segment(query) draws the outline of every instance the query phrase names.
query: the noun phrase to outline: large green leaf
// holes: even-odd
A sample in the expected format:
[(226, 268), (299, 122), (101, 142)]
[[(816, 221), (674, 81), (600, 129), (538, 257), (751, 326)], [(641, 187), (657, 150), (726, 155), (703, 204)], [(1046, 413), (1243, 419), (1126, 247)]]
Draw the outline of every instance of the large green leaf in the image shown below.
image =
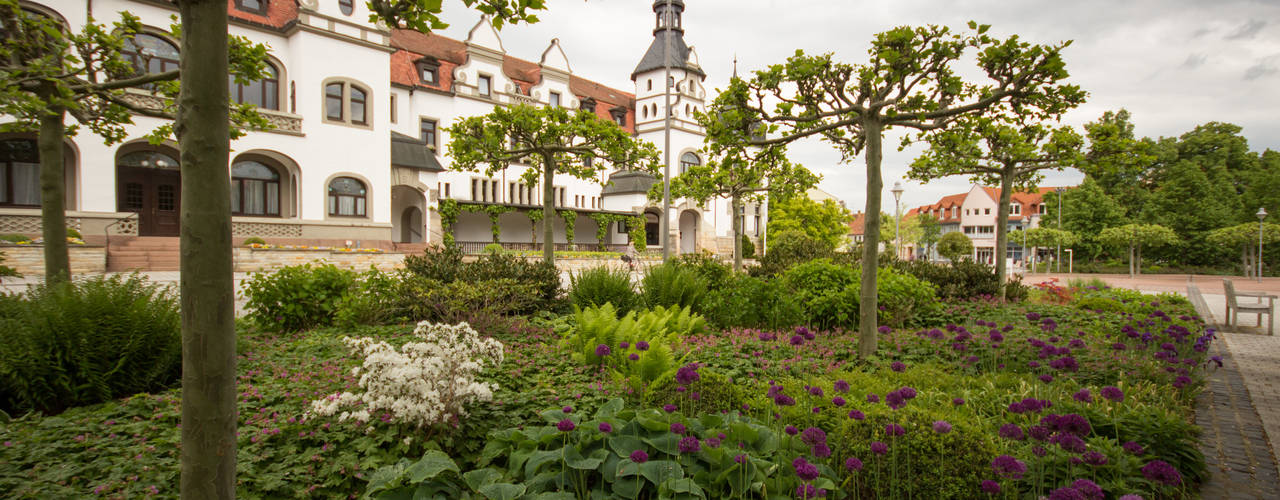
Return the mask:
[(450, 470), (456, 473), (460, 472), (459, 468), (453, 460), (446, 454), (438, 450), (428, 450), (421, 459), (408, 467), (405, 471), (405, 476), (411, 484), (421, 483), (425, 480), (434, 478), (443, 471)]
[(540, 450), (533, 453), (525, 464), (524, 473), (525, 477), (531, 477), (545, 464), (561, 460), (564, 455), (564, 449), (556, 449), (554, 450)]
[(629, 457), (631, 453), (637, 450), (643, 450), (645, 446), (641, 439), (635, 436), (625, 435), (618, 435), (608, 438), (608, 446), (620, 457)]
[(655, 437), (642, 439), (647, 443), (662, 452), (671, 455), (675, 455), (679, 454), (678, 445), (681, 436), (673, 433), (669, 433)]
[(595, 414), (594, 418), (600, 420), (606, 420), (611, 418), (624, 407), (624, 401), (620, 398), (616, 398), (609, 401), (600, 407)]
[(499, 483), (495, 483), (481, 487), (478, 492), (490, 500), (515, 500), (525, 493), (526, 488), (523, 484)]
[(532, 500), (576, 500), (572, 493), (565, 492), (545, 492), (534, 496)]
[(661, 485), (662, 487), (669, 490), (674, 493), (688, 495), (678, 495), (681, 496), (692, 496), (705, 499), (706, 495), (702, 489), (693, 479), (688, 478), (670, 479)]
[(471, 471), (463, 474), (463, 478), (467, 485), (473, 490), (478, 491), (482, 487), (496, 482), (503, 475), (498, 470), (490, 468), (484, 468)]
[(369, 483), (366, 489), (367, 493), (372, 494), (380, 491), (399, 486), (403, 480), (405, 469), (408, 463), (407, 460), (402, 459), (399, 463), (382, 467), (374, 471), (370, 478)]
[(656, 460), (640, 464), (640, 472), (646, 479), (655, 484), (661, 484), (670, 479), (678, 479), (684, 477), (684, 470), (677, 462), (666, 460)]
[(628, 499), (633, 499), (637, 498), (643, 487), (645, 481), (640, 477), (627, 477), (620, 478), (613, 483), (612, 488), (613, 493), (617, 496)]
[(579, 457), (572, 459), (567, 459), (566, 464), (571, 468), (579, 470), (597, 470), (603, 462), (603, 459), (597, 458), (583, 458)]

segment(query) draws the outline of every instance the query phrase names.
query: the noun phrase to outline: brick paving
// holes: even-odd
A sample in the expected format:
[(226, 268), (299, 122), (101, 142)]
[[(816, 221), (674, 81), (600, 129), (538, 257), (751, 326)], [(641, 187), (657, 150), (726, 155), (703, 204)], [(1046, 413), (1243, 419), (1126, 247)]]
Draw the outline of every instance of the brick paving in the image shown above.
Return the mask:
[[(1280, 493), (1280, 473), (1267, 435), (1280, 435), (1267, 427), (1280, 425), (1272, 414), (1270, 426), (1264, 426), (1263, 408), (1257, 408), (1243, 376), (1247, 371), (1241, 356), (1232, 356), (1238, 349), (1236, 338), (1246, 334), (1224, 334), (1225, 342), (1214, 342), (1211, 354), (1223, 356), (1224, 367), (1213, 371), (1209, 377), (1204, 391), (1196, 401), (1195, 422), (1202, 430), (1200, 447), (1211, 477), (1201, 488), (1201, 497), (1207, 499), (1275, 499)], [(1269, 414), (1280, 413), (1280, 405), (1273, 402)]]

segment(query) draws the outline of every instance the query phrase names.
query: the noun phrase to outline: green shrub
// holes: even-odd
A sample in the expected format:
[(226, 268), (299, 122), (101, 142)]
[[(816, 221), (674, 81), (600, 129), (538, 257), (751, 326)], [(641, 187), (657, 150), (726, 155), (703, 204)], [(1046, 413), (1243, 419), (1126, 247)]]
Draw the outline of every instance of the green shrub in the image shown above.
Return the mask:
[(838, 327), (852, 327), (857, 321), (858, 296), (856, 292), (859, 277), (852, 268), (833, 264), (830, 259), (823, 258), (810, 261), (793, 267), (786, 271), (782, 278), (787, 288), (804, 310), (804, 321), (809, 325), (822, 330)]
[(257, 244), (258, 245), (266, 245), (266, 241), (259, 237), (249, 237), (244, 240), (242, 244), (246, 246)]
[(527, 302), (527, 306), (515, 310), (515, 312), (525, 314), (539, 310), (556, 308), (560, 295), (561, 282), (559, 272), (552, 263), (546, 263), (539, 260), (531, 260), (508, 254), (485, 254), (475, 261), (464, 266), (458, 279), (472, 283), (508, 279), (529, 287), (533, 301)]
[(835, 248), (828, 243), (812, 237), (801, 231), (782, 231), (775, 235), (769, 233), (769, 248), (765, 255), (759, 262), (759, 266), (754, 266), (748, 270), (752, 276), (775, 276), (781, 274), (794, 265), (820, 258), (832, 258), (836, 256)]
[(295, 331), (333, 324), (335, 314), (342, 299), (348, 293), (355, 278), (355, 273), (329, 264), (308, 264), (284, 267), (272, 273), (260, 272), (254, 273), (242, 283), (242, 290), (247, 300), (245, 307), (249, 319), (262, 328), (273, 331)]
[[(958, 259), (949, 263), (935, 263), (921, 260), (911, 261), (895, 261), (892, 266), (898, 270), (904, 272), (931, 283), (936, 287), (939, 298), (947, 300), (963, 300), (985, 296), (992, 297), (999, 295), (998, 280), (993, 266), (968, 259)], [(1006, 289), (1006, 300), (1019, 301), (1025, 299), (1028, 289), (1018, 281), (1011, 279)]]
[(745, 400), (740, 388), (729, 377), (715, 370), (703, 367), (698, 370), (699, 379), (683, 387), (676, 383), (673, 372), (658, 378), (643, 394), (643, 406), (648, 407), (660, 408), (668, 404), (674, 404), (684, 415), (717, 414), (723, 410), (740, 411)]
[(755, 246), (752, 240), (745, 234), (741, 236), (741, 247), (742, 257), (745, 259), (750, 259), (755, 257)]
[(879, 319), (882, 324), (901, 326), (911, 323), (913, 319), (934, 312), (938, 307), (934, 286), (911, 275), (896, 271), (891, 268), (879, 268), (877, 272), (877, 304), (880, 309)]
[(600, 266), (581, 271), (571, 277), (571, 288), (568, 296), (571, 303), (575, 306), (581, 308), (602, 305), (606, 303), (613, 304), (619, 314), (624, 314), (630, 311), (636, 299), (634, 288), (629, 270), (623, 269), (615, 269), (608, 266)]
[(969, 257), (973, 252), (973, 244), (970, 238), (959, 232), (950, 232), (941, 236), (936, 246), (937, 252), (944, 257), (953, 262)]
[(509, 279), (483, 280), (474, 282), (458, 281), (444, 283), (437, 280), (412, 276), (405, 276), (399, 288), (400, 304), (413, 321), (428, 321), (454, 324), (480, 316), (509, 316), (531, 309), (536, 300), (536, 291), (532, 286)]
[(702, 301), (707, 291), (707, 282), (694, 271), (675, 263), (666, 263), (649, 268), (641, 280), (639, 303), (645, 307), (670, 306), (690, 307), (693, 311), (700, 311)]
[(399, 273), (384, 273), (374, 268), (356, 276), (350, 288), (341, 298), (334, 313), (334, 324), (349, 328), (365, 325), (380, 325), (405, 322), (409, 319), (408, 302), (401, 292), (403, 276)]
[(782, 280), (758, 278), (741, 273), (732, 275), (720, 286), (710, 289), (703, 303), (702, 312), (709, 322), (721, 328), (742, 327), (775, 330), (805, 324), (804, 310), (800, 303), (784, 285)]
[(0, 252), (0, 278), (5, 277), (21, 277), (23, 276), (13, 268), (2, 265), (5, 260), (5, 256), (3, 252)]
[[(561, 343), (567, 350), (571, 359), (580, 364), (601, 366), (610, 369), (617, 378), (625, 380), (633, 390), (640, 391), (663, 375), (674, 372), (679, 363), (674, 354), (675, 348), (687, 336), (700, 334), (705, 327), (705, 320), (687, 308), (656, 308), (642, 312), (633, 311), (619, 318), (615, 309), (610, 303), (602, 306), (575, 309), (576, 326), (564, 334)], [(601, 346), (607, 347), (602, 356)]]
[(706, 284), (710, 288), (715, 288), (722, 285), (733, 273), (731, 263), (725, 262), (710, 253), (690, 253), (681, 255), (675, 260), (676, 264), (697, 274)]
[(98, 277), (86, 280), (31, 288), (22, 296), (0, 296), (0, 328), (6, 338), (0, 344), (0, 405), (7, 411), (35, 410), (47, 413), (56, 413), (70, 407), (96, 403), (137, 393), (159, 390), (177, 381), (181, 370), (181, 324), (176, 297), (168, 288), (146, 282), (145, 278), (135, 276)]
[(419, 277), (444, 282), (451, 282), (457, 280), (463, 273), (465, 265), (463, 261), (463, 253), (457, 246), (447, 245), (441, 246), (427, 247), (422, 255), (418, 256), (410, 255), (405, 257), (404, 262), (406, 270)]
[(16, 234), (0, 234), (0, 240), (5, 241), (12, 243), (28, 243), (32, 241), (31, 238), (24, 235)]
[(492, 243), (485, 245), (482, 251), (485, 254), (498, 254), (504, 252), (504, 248), (501, 244), (497, 243)]
[(83, 239), (81, 232), (74, 228), (66, 228), (66, 235), (70, 238)]

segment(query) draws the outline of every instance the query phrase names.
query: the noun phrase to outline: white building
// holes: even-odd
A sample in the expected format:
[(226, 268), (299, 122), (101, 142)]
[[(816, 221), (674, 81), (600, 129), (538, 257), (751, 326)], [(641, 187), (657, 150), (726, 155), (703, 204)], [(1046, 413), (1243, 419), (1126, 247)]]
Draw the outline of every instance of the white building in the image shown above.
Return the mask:
[[(271, 243), (342, 246), (353, 240), (365, 247), (414, 249), (441, 241), (439, 200), (455, 199), (465, 208), (453, 230), (456, 240), (473, 249), (492, 240), (488, 215), (465, 210), (478, 204), (504, 204), (518, 209), (500, 216), (500, 242), (517, 245), (532, 243), (531, 222), (521, 209), (540, 207), (542, 189), (518, 183), (525, 166), (515, 165), (491, 178), (475, 172), (452, 172), (444, 147), (450, 139), (445, 129), (461, 118), (489, 113), (495, 106), (530, 104), (584, 108), (663, 148), (664, 47), (671, 42), (671, 157), (673, 175), (687, 164), (700, 162), (704, 133), (692, 116), (709, 100), (696, 53), (682, 38), (683, 1), (657, 1), (653, 43), (632, 74), (634, 93), (614, 89), (574, 74), (567, 49), (554, 38), (533, 62), (509, 55), (497, 31), (481, 19), (463, 41), (371, 24), (364, 3), (352, 0), (231, 0), (229, 32), (271, 46), (272, 77), (245, 86), (231, 83), (233, 99), (258, 105), (276, 129), (251, 132), (231, 144), (233, 234), (237, 242), (257, 236)], [(141, 237), (176, 237), (180, 204), (177, 144), (151, 146), (141, 137), (163, 122), (138, 115), (125, 143), (108, 146), (87, 131), (67, 141), (67, 205), (69, 226), (78, 228), (88, 241), (116, 246)], [(557, 206), (579, 212), (573, 244), (597, 245), (594, 212), (642, 214), (647, 218), (649, 246), (661, 245), (657, 229), (661, 210), (645, 196), (654, 179), (649, 175), (609, 168), (592, 182), (561, 176), (556, 179)], [(31, 134), (0, 134), (0, 233), (39, 234), (38, 159)], [(178, 44), (166, 31), (177, 8), (167, 3), (138, 0), (99, 0), (92, 4), (97, 21), (110, 23), (119, 10), (136, 14), (148, 29), (134, 40), (139, 65), (156, 72), (177, 67)], [(717, 200), (702, 206), (687, 200), (673, 200), (668, 234), (678, 252), (730, 252), (732, 229), (728, 200)], [(79, 31), (86, 20), (86, 3), (67, 0), (45, 0), (40, 4), (23, 1), (23, 5)], [(757, 238), (768, 217), (763, 207), (750, 206), (743, 214), (747, 234)], [(629, 240), (624, 228), (614, 227), (605, 243), (622, 246)], [(155, 100), (144, 89), (130, 92), (140, 104)], [(566, 243), (562, 220), (552, 217), (559, 243)]]
[[(1000, 188), (973, 185), (968, 192), (946, 196), (934, 203), (912, 209), (903, 216), (931, 215), (939, 221), (942, 234), (959, 231), (970, 238), (974, 247), (973, 259), (994, 265), (997, 211)], [(1011, 195), (1008, 225), (1007, 258), (1015, 262), (1022, 262), (1024, 251), (1021, 238), (1022, 230), (1038, 227), (1045, 210), (1044, 197), (1060, 188), (1050, 187), (1041, 187), (1031, 192), (1015, 191)], [(932, 255), (924, 255), (925, 250), (914, 248), (914, 243), (907, 242), (907, 251), (914, 254), (919, 258), (939, 259), (935, 249), (931, 249)]]

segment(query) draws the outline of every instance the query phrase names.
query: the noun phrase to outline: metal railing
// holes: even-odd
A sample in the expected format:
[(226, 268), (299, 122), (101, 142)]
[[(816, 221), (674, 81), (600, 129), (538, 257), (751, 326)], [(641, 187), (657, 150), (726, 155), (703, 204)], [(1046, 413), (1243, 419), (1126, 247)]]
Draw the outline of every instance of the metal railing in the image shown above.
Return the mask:
[(126, 222), (132, 219), (137, 219), (138, 213), (134, 212), (124, 217), (118, 219), (104, 227), (104, 245), (103, 249), (104, 257), (104, 269), (109, 269), (110, 255), (110, 232), (111, 228)]

